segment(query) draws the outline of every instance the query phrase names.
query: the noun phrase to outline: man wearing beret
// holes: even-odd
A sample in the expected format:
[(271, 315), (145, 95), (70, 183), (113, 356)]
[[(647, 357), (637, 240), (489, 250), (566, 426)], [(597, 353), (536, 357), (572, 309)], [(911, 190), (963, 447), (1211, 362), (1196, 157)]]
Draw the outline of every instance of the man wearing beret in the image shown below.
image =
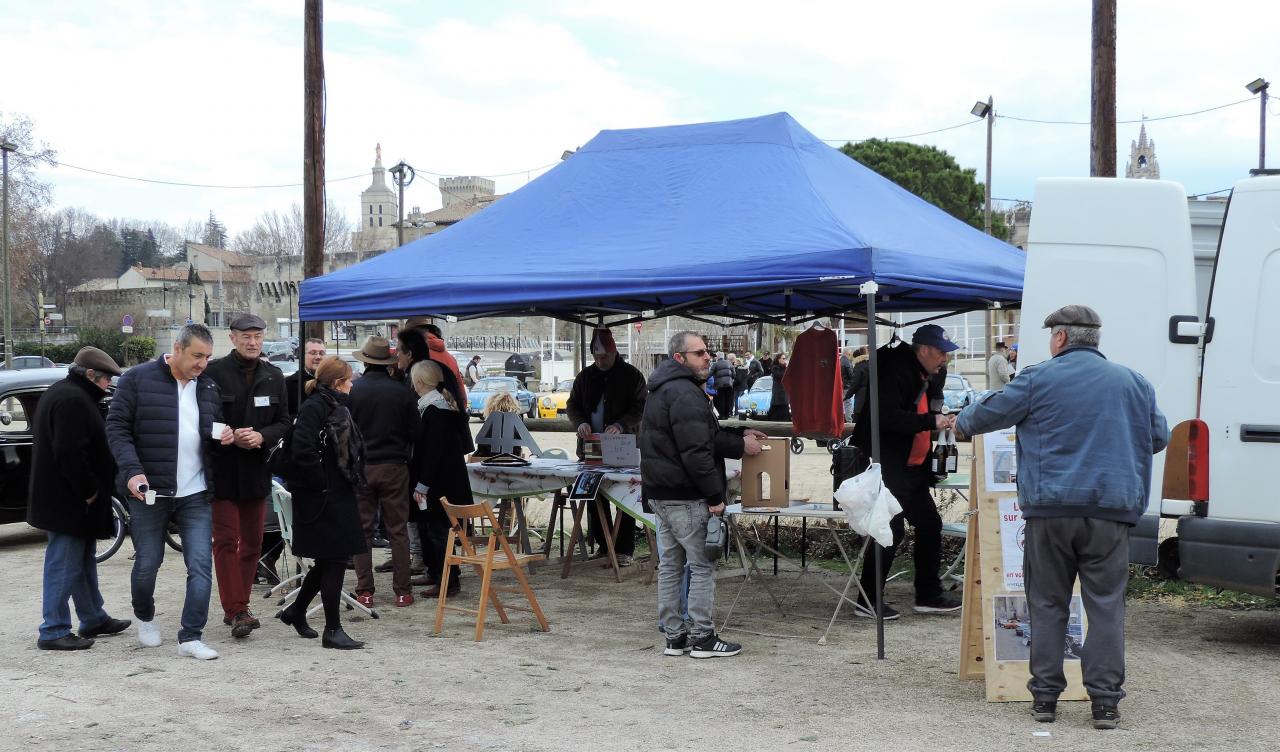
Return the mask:
[(291, 422), (284, 377), (280, 369), (260, 356), (266, 323), (254, 314), (242, 314), (230, 321), (232, 353), (209, 364), (208, 373), (219, 386), (223, 418), (233, 431), (234, 444), (214, 459), (212, 515), (213, 557), (224, 621), (237, 639), (247, 636), (260, 625), (248, 607), (261, 550), (266, 503), (271, 491), (271, 476), (266, 461), (269, 452), (283, 437)]
[(1092, 308), (1070, 304), (1048, 315), (1043, 326), (1050, 329), (1049, 360), (1024, 369), (1000, 391), (965, 409), (957, 418), (957, 433), (971, 436), (1017, 425), (1018, 500), (1025, 522), (1024, 578), (1029, 615), (1035, 628), (1031, 643), (1029, 689), (1033, 697), (1032, 717), (1039, 722), (1055, 721), (1057, 697), (1066, 687), (1062, 656), (1074, 586), (1077, 576), (1089, 627), (1081, 661), (1084, 684), (1092, 703), (1093, 727), (1100, 729), (1117, 728), (1124, 675), (1124, 600), (1128, 577), (1129, 529), (1139, 521), (1149, 498), (1152, 456), (1166, 447), (1169, 432), (1151, 384), (1134, 370), (1107, 360), (1098, 349), (1102, 320)]
[[(109, 617), (99, 590), (95, 556), (95, 539), (109, 537), (113, 528), (111, 505), (115, 463), (108, 445), (101, 402), (114, 377), (122, 371), (107, 353), (91, 346), (79, 350), (66, 378), (52, 385), (40, 398), (32, 421), (34, 437), (27, 522), (48, 534), (43, 579), (43, 617), (36, 646), (45, 650), (79, 650), (91, 647), (96, 636), (118, 634), (132, 622)], [(79, 622), (79, 636), (72, 631), (68, 598), (73, 602)]]
[[(930, 408), (942, 380), (937, 378), (946, 367), (948, 353), (959, 348), (937, 324), (926, 324), (914, 331), (910, 346), (886, 347), (877, 351), (878, 394), (881, 464), (884, 482), (904, 510), (892, 519), (893, 545), (881, 548), (880, 580), (876, 579), (875, 559), (865, 557), (860, 582), (870, 602), (859, 601), (854, 610), (856, 615), (873, 618), (877, 589), (883, 587), (897, 549), (905, 535), (905, 522), (909, 522), (914, 529), (915, 609), (916, 613), (946, 613), (960, 610), (961, 601), (943, 591), (940, 577), (942, 521), (931, 492), (935, 477), (928, 466), (932, 431), (952, 427), (953, 417), (941, 415)], [(852, 442), (871, 457), (871, 439), (868, 400), (861, 395), (855, 397), (856, 418)], [(887, 620), (898, 619), (898, 612), (884, 603), (882, 615)]]

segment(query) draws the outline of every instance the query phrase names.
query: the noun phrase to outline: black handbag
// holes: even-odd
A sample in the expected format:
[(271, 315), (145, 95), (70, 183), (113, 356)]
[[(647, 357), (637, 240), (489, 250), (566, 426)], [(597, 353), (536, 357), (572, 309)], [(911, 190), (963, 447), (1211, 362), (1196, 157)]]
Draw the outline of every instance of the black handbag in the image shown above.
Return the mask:
[[(861, 473), (869, 467), (870, 463), (869, 458), (862, 449), (851, 444), (840, 443), (832, 449), (832, 462), (830, 470), (833, 477), (833, 491), (837, 490), (844, 481)], [(839, 502), (833, 500), (834, 507), (837, 511), (841, 508)]]

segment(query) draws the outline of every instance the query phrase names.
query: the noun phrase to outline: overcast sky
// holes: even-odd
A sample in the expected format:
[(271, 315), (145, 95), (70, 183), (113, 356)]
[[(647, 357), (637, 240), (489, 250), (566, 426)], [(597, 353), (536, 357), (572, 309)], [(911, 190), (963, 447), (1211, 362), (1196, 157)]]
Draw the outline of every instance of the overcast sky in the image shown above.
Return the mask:
[[(387, 167), (403, 157), (421, 176), (407, 191), (407, 206), (439, 207), (433, 173), (495, 176), (500, 193), (515, 190), (602, 129), (722, 120), (786, 111), (821, 139), (900, 136), (971, 122), (964, 127), (909, 139), (945, 149), (981, 175), (985, 144), (982, 124), (968, 113), (975, 100), (993, 95), (999, 116), (1087, 122), (1090, 90), (1090, 4), (1089, 0), (860, 2), (657, 0), (552, 0), (533, 2), (391, 0), (325, 1), (328, 196), (354, 218), (379, 141)], [(8, 3), (0, 22), (0, 112), (25, 114), (64, 163), (127, 176), (210, 185), (261, 185), (301, 183), (303, 0), (60, 0)], [(1119, 0), (1117, 116), (1122, 120), (1190, 112), (1247, 99), (1246, 83), (1259, 76), (1280, 81), (1280, 2), (1265, 0), (1203, 2)], [(239, 190), (166, 186), (94, 175), (63, 166), (41, 172), (54, 186), (54, 201), (108, 217), (157, 218), (177, 225), (215, 212), (233, 234), (248, 228), (260, 213), (301, 201), (301, 188)], [(1181, 182), (1191, 194), (1228, 188), (1257, 164), (1259, 107), (1256, 100), (1200, 115), (1148, 123), (1164, 178)], [(1088, 175), (1089, 126), (1027, 123), (1006, 118), (996, 120), (993, 191), (997, 198), (1031, 199), (1036, 177)], [(1120, 124), (1118, 168), (1122, 173), (1138, 124)], [(1272, 137), (1272, 166), (1280, 166), (1280, 137)]]

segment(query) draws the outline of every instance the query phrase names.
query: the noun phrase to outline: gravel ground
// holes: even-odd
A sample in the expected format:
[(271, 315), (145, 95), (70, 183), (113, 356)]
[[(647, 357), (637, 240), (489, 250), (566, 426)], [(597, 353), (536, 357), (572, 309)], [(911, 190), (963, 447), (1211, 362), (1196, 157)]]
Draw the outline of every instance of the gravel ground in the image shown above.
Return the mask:
[[(450, 615), (442, 638), (429, 635), (434, 605), (423, 601), (402, 610), (380, 603), (380, 620), (346, 617), (348, 631), (369, 644), (363, 652), (328, 651), (270, 618), (276, 608), (260, 600), (264, 627), (245, 640), (233, 640), (215, 615), (205, 637), (223, 656), (205, 663), (178, 657), (174, 643), (184, 578), (180, 557), (169, 551), (157, 588), (158, 616), (166, 642), (155, 650), (138, 647), (131, 630), (77, 654), (36, 650), (43, 536), (22, 524), (0, 527), (0, 584), (9, 604), (0, 627), (0, 706), (7, 721), (0, 749), (147, 750), (251, 748), (265, 750), (640, 750), (1017, 749), (1029, 744), (1067, 749), (1271, 750), (1278, 733), (1280, 619), (1272, 612), (1237, 612), (1142, 602), (1129, 607), (1128, 691), (1119, 731), (1097, 733), (1089, 727), (1087, 704), (1065, 704), (1055, 725), (1033, 724), (1026, 704), (987, 704), (981, 683), (957, 679), (960, 618), (909, 614), (886, 626), (886, 661), (875, 658), (874, 625), (863, 619), (842, 618), (824, 647), (816, 644), (833, 604), (831, 593), (814, 578), (834, 575), (783, 573), (778, 579), (789, 617), (778, 617), (760, 586), (748, 584), (726, 636), (745, 644), (741, 657), (708, 661), (664, 657), (655, 622), (655, 593), (635, 566), (620, 585), (602, 570), (585, 568), (566, 581), (549, 567), (532, 576), (553, 631), (532, 632), (530, 616), (516, 612), (509, 626), (491, 622), (484, 643), (471, 642), (467, 616)], [(128, 619), (129, 543), (99, 570), (108, 610)], [(740, 580), (727, 578), (718, 584), (717, 619), (727, 607)], [(888, 598), (909, 605), (909, 586), (893, 583)], [(475, 577), (465, 574), (463, 600), (475, 598)], [(378, 575), (380, 595), (390, 592), (389, 575)], [(820, 456), (811, 445), (800, 459)]]

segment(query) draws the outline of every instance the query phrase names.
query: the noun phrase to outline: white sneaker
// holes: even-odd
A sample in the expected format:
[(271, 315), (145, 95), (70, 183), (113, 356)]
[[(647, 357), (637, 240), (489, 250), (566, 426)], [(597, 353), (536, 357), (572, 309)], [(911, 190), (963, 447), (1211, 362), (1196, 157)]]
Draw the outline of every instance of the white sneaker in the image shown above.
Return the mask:
[(162, 643), (162, 635), (154, 620), (150, 621), (138, 620), (138, 626), (137, 635), (139, 643), (144, 647), (159, 647)]
[(217, 651), (198, 640), (180, 643), (178, 647), (178, 652), (180, 656), (188, 656), (200, 660), (210, 660), (219, 658)]

